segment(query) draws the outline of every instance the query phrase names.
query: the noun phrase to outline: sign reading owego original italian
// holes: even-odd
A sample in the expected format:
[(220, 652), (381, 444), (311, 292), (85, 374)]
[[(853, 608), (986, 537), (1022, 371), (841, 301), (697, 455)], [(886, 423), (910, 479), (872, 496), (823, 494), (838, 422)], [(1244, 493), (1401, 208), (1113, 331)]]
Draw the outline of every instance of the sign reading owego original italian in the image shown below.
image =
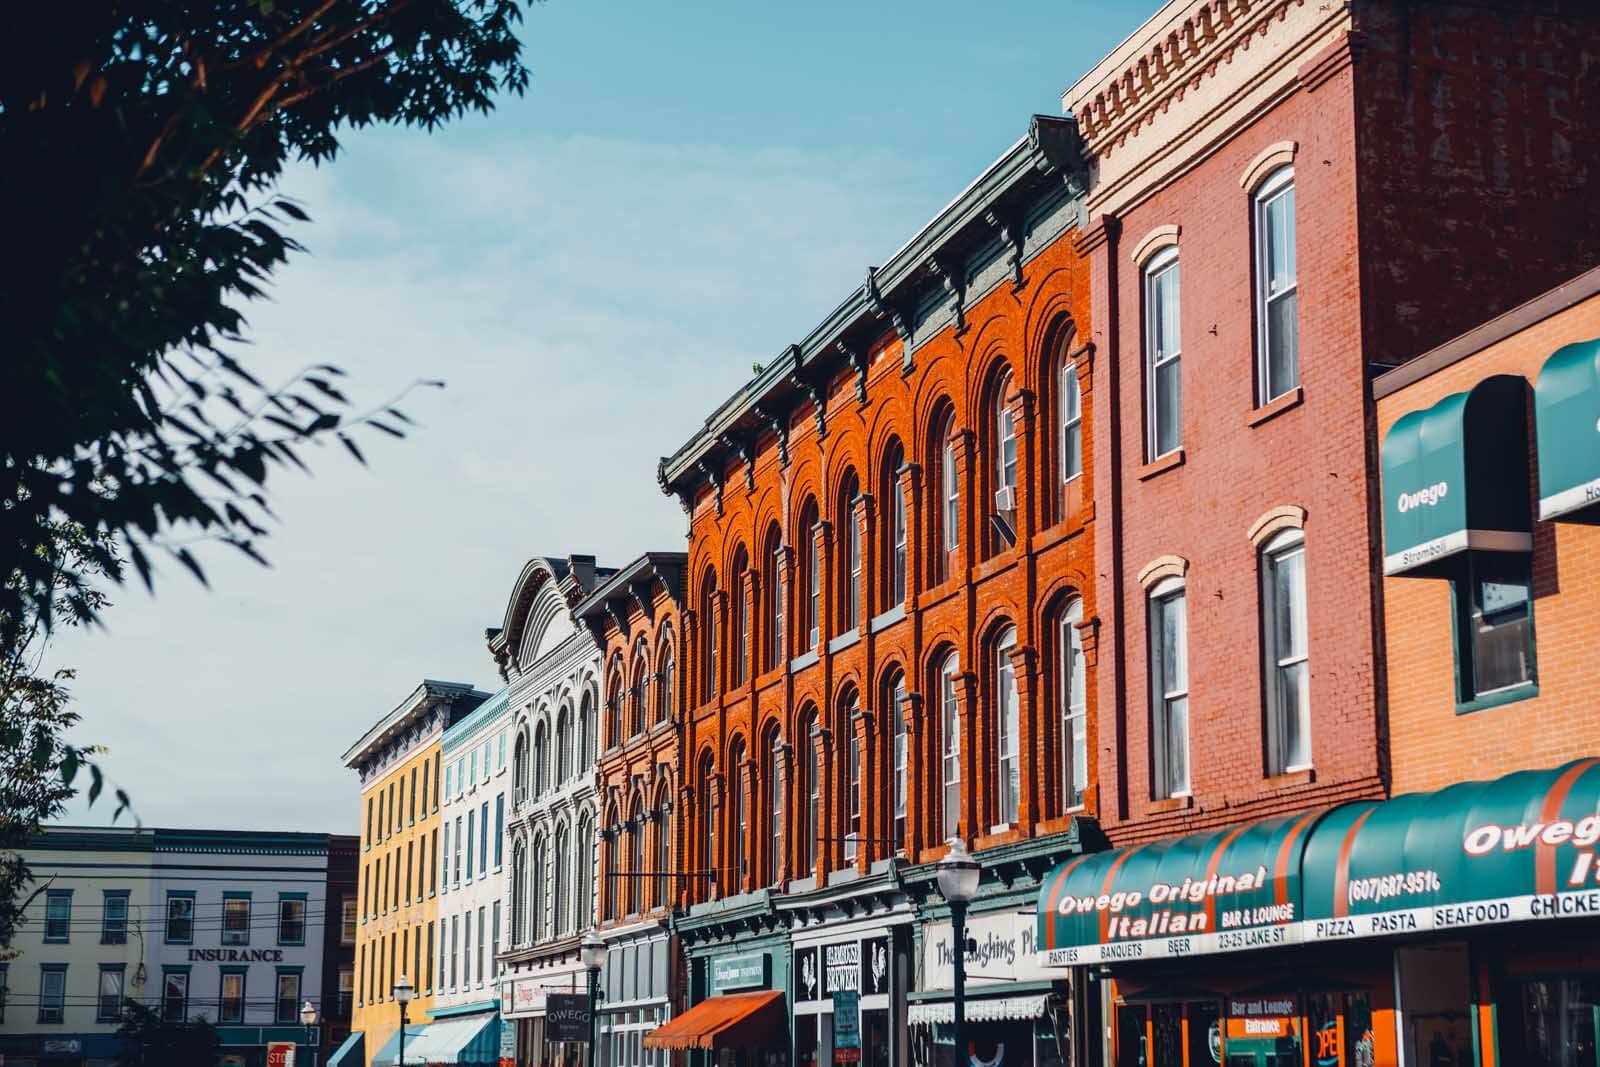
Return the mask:
[(1435, 793), (1348, 804), (1331, 810), (1075, 859), (1050, 874), (1040, 892), (1040, 954), (1054, 966), (1212, 953), (1334, 939), (1386, 936), (1502, 923), (1600, 917), (1600, 757), (1545, 771), (1520, 772), (1495, 781), (1463, 783)]

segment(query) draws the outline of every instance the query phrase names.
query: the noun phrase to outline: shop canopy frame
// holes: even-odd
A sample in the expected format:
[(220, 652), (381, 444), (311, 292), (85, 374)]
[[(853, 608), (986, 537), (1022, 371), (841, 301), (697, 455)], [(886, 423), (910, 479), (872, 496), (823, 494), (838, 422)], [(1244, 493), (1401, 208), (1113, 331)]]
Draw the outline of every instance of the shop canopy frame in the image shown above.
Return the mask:
[(706, 998), (645, 1036), (642, 1043), (644, 1048), (673, 1050), (696, 1049), (703, 1050), (757, 1048), (768, 1042), (773, 1033), (785, 1031), (787, 1023), (783, 1008), (784, 994), (778, 990), (760, 990), (751, 992), (724, 994)]
[(1384, 538), (1383, 568), (1385, 576), (1455, 577), (1466, 552), (1528, 552), (1532, 549), (1529, 467), (1526, 453), (1528, 382), (1517, 375), (1494, 375), (1480, 381), (1472, 389), (1447, 396), (1428, 408), (1408, 413), (1392, 424), (1381, 449)]
[(1539, 480), (1539, 518), (1545, 520), (1600, 524), (1600, 338), (1569, 344), (1557, 349), (1543, 365), (1534, 386)]
[(1600, 917), (1600, 758), (1591, 756), (1556, 768), (1516, 772), (1491, 781), (1460, 783), (1438, 791), (1358, 802), (1176, 839), (1080, 856), (1058, 866), (1041, 884), (1037, 913), (1039, 954), (1051, 966), (1091, 965), (1551, 920)]

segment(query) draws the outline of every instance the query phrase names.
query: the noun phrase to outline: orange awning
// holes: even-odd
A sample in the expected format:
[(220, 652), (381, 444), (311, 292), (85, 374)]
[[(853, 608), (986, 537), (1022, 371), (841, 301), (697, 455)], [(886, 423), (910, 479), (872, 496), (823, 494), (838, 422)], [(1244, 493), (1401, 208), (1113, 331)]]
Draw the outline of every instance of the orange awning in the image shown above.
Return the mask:
[(708, 1049), (754, 1047), (786, 1032), (782, 991), (763, 991), (715, 996), (701, 1002), (644, 1037), (643, 1047), (655, 1049)]

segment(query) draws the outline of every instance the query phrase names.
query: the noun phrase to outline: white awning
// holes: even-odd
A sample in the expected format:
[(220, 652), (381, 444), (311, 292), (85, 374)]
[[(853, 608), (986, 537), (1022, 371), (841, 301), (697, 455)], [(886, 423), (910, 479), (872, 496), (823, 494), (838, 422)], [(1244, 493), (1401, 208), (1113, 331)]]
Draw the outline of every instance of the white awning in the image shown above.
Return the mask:
[[(996, 998), (983, 998), (968, 1000), (965, 1005), (965, 1017), (967, 1021), (1023, 1020), (1045, 1017), (1048, 994), (1036, 995)], [(913, 1025), (950, 1024), (954, 1022), (954, 1005), (949, 1001), (914, 1003), (908, 1007), (908, 1023)]]

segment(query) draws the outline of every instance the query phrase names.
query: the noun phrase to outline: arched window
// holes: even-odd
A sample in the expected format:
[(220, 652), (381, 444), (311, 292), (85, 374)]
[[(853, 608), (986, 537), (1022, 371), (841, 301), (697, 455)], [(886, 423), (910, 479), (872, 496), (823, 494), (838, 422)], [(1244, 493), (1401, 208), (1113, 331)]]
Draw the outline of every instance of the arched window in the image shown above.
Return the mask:
[(513, 783), (515, 792), (514, 801), (520, 803), (525, 797), (528, 784), (528, 748), (526, 729), (518, 728), (513, 749)]
[(620, 653), (613, 657), (607, 678), (607, 733), (606, 744), (608, 750), (618, 747), (625, 739), (624, 722), (625, 686)]
[(596, 726), (594, 712), (594, 701), (592, 693), (586, 688), (581, 701), (579, 720), (579, 733), (580, 773), (585, 772), (596, 763)]
[(816, 726), (816, 715), (813, 709), (802, 717), (800, 731), (796, 742), (795, 763), (798, 777), (796, 795), (799, 806), (795, 830), (797, 853), (800, 864), (799, 877), (809, 877), (815, 873), (817, 854), (818, 819), (820, 804), (821, 774), (820, 758), (817, 751)]
[(593, 821), (586, 811), (579, 820), (574, 848), (576, 861), (574, 881), (575, 891), (574, 895), (576, 924), (580, 929), (587, 929), (594, 924), (593, 876), (595, 860), (595, 838)]
[(563, 784), (573, 776), (572, 750), (571, 745), (571, 710), (569, 705), (563, 704), (558, 714), (556, 730), (556, 750), (557, 766), (556, 781)]
[(543, 837), (538, 837), (534, 843), (529, 881), (531, 890), (530, 917), (531, 941), (536, 942), (544, 940), (546, 935), (546, 887), (548, 880), (546, 846)]
[(929, 494), (933, 550), (929, 551), (930, 562), (929, 581), (935, 585), (947, 579), (954, 571), (956, 553), (959, 547), (961, 518), (960, 507), (960, 484), (956, 452), (954, 412), (947, 407), (934, 418), (928, 453), (929, 460), (924, 469), (932, 474)]
[(654, 905), (658, 908), (668, 908), (671, 904), (669, 893), (671, 864), (670, 853), (671, 834), (670, 809), (670, 789), (664, 784), (657, 795), (656, 803), (654, 868), (656, 873)]
[(733, 644), (730, 666), (730, 683), (735, 686), (743, 685), (748, 677), (751, 633), (749, 615), (746, 605), (746, 589), (749, 566), (745, 548), (741, 546), (736, 550), (731, 575), (732, 579), (729, 594), (730, 634)]
[(660, 666), (657, 676), (657, 691), (655, 705), (655, 722), (667, 722), (673, 717), (676, 680), (675, 655), (670, 626), (663, 633), (661, 640)]
[(543, 796), (548, 789), (549, 757), (548, 733), (545, 722), (541, 719), (535, 728), (533, 754), (534, 796)]
[(523, 841), (519, 839), (513, 844), (511, 899), (512, 903), (512, 919), (511, 941), (512, 945), (522, 945), (527, 943), (528, 935), (526, 897), (528, 885), (526, 852)]
[(906, 690), (904, 674), (896, 670), (887, 677), (884, 686), (884, 712), (888, 719), (889, 749), (891, 771), (890, 844), (896, 852), (904, 847), (906, 842), (908, 750), (908, 740), (905, 728), (905, 710)]
[(570, 841), (567, 828), (563, 825), (556, 831), (554, 857), (554, 883), (553, 898), (556, 911), (554, 933), (559, 937), (570, 933), (569, 916), (573, 906), (570, 897)]
[(1007, 398), (1012, 389), (1012, 376), (1009, 369), (1004, 369), (996, 380), (990, 397), (992, 486), (994, 511), (1012, 532), (1010, 537), (995, 531), (995, 552), (1007, 547), (1016, 541), (1018, 465), (1018, 456), (1015, 420)]
[(885, 455), (881, 480), (880, 496), (883, 517), (883, 607), (888, 608), (904, 603), (907, 592), (908, 529), (905, 498), (900, 486), (900, 472), (904, 465), (904, 450), (897, 441), (892, 442)]
[(1016, 645), (1016, 628), (1007, 626), (1000, 634), (995, 644), (994, 661), (994, 735), (996, 739), (995, 823), (999, 825), (1014, 825), (1018, 822), (1020, 789), (1020, 702), (1015, 669), (1010, 652)]
[(622, 847), (621, 833), (617, 808), (613, 802), (606, 809), (604, 828), (606, 837), (602, 855), (604, 859), (605, 893), (603, 900), (603, 920), (612, 921), (620, 917), (619, 904), (623, 890), (622, 879), (611, 876), (621, 872), (622, 866), (619, 857)]
[(797, 535), (800, 551), (802, 585), (806, 592), (799, 605), (800, 610), (799, 632), (805, 639), (804, 651), (816, 648), (821, 641), (821, 609), (822, 549), (816, 528), (820, 517), (815, 500), (807, 500), (803, 506)]
[(782, 663), (785, 653), (784, 614), (783, 591), (781, 585), (782, 545), (781, 531), (776, 523), (771, 523), (762, 544), (762, 578), (760, 586), (765, 624), (763, 667), (766, 671), (775, 669)]
[(717, 585), (715, 572), (708, 570), (702, 584), (700, 607), (702, 644), (700, 693), (702, 702), (715, 698), (718, 692), (720, 662), (719, 647), (719, 623), (715, 611)]
[(730, 752), (728, 780), (729, 800), (732, 812), (731, 828), (732, 872), (736, 880), (734, 892), (742, 891), (747, 873), (747, 860), (749, 849), (749, 807), (747, 798), (746, 765), (747, 759), (746, 748), (743, 740), (736, 740)]
[(1069, 810), (1082, 806), (1087, 785), (1087, 752), (1086, 729), (1087, 685), (1084, 651), (1077, 625), (1083, 618), (1082, 602), (1074, 597), (1061, 612), (1057, 626), (1056, 642), (1057, 656), (1057, 696), (1061, 717), (1062, 777), (1062, 801), (1064, 809)]
[(633, 876), (643, 872), (642, 857), (642, 839), (644, 831), (644, 822), (640, 797), (636, 793), (630, 806), (631, 810), (625, 833), (627, 841), (626, 866), (625, 872), (628, 876), (622, 879), (626, 902), (626, 915), (637, 915), (641, 912), (640, 901), (644, 887), (640, 878)]
[(841, 696), (835, 737), (843, 755), (845, 796), (844, 859), (848, 864), (856, 861), (862, 836), (863, 774), (861, 747), (856, 735), (855, 719), (859, 708), (857, 693), (852, 688)]
[[(716, 846), (714, 763), (711, 753), (706, 752), (701, 759), (698, 778), (698, 799), (700, 838), (699, 845), (699, 866), (702, 871), (719, 873), (716, 852)], [(720, 877), (706, 878), (701, 884), (709, 889), (706, 897), (715, 897)]]
[(649, 689), (648, 683), (649, 673), (648, 661), (645, 643), (641, 640), (635, 645), (632, 669), (632, 682), (629, 693), (631, 713), (630, 736), (641, 734), (646, 730), (647, 717), (645, 705)]
[(862, 547), (860, 526), (856, 520), (855, 503), (860, 496), (859, 481), (852, 470), (842, 480), (836, 507), (835, 529), (838, 543), (841, 548), (839, 555), (839, 578), (838, 633), (844, 633), (859, 627), (862, 589)]
[(766, 821), (767, 854), (764, 858), (761, 883), (768, 886), (776, 884), (783, 860), (785, 804), (783, 794), (783, 784), (780, 780), (778, 755), (781, 740), (777, 726), (773, 723), (763, 736), (759, 753), (762, 763), (761, 778), (767, 792)]
[(940, 722), (942, 778), (942, 833), (945, 839), (958, 836), (960, 832), (962, 766), (961, 762), (962, 732), (961, 696), (959, 689), (959, 659), (957, 653), (950, 652), (939, 669), (938, 683), (941, 711)]
[[(1057, 368), (1059, 378), (1058, 393), (1058, 422), (1060, 482), (1064, 485), (1082, 474), (1082, 424), (1081, 391), (1077, 370), (1067, 350), (1070, 345), (1064, 343)], [(1068, 342), (1073, 335), (1068, 333)]]

